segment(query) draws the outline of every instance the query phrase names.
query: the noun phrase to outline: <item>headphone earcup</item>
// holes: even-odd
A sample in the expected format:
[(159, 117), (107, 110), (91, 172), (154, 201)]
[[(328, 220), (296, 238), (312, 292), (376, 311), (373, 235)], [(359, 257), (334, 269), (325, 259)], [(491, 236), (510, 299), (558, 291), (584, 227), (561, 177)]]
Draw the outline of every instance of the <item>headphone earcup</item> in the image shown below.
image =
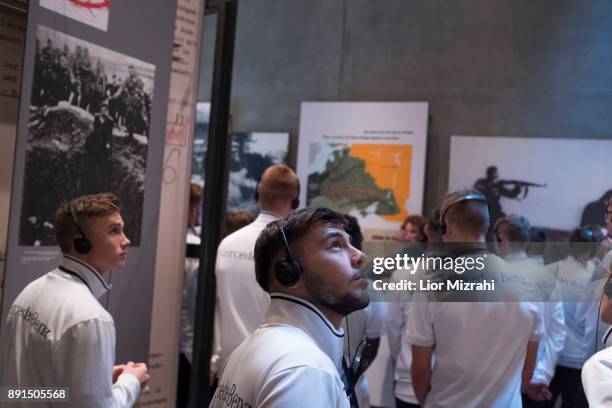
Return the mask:
[(284, 258), (275, 264), (275, 276), (279, 283), (284, 286), (291, 286), (299, 280), (301, 272), (301, 268), (300, 263), (296, 261)]
[(73, 245), (76, 252), (82, 255), (84, 255), (88, 254), (91, 250), (91, 244), (89, 240), (88, 240), (84, 237), (81, 236), (74, 239)]
[(437, 231), (440, 236), (442, 236), (446, 235), (447, 229), (446, 224), (443, 223), (439, 225), (437, 229), (439, 230)]

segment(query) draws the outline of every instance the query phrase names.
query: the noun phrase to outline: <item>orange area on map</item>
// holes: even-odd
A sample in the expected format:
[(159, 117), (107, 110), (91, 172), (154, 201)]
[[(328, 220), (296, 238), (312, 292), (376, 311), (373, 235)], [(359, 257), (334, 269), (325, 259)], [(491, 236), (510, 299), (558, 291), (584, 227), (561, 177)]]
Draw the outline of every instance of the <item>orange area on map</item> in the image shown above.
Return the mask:
[(388, 221), (403, 221), (408, 214), (406, 209), (405, 204), (410, 195), (410, 187), (412, 160), (412, 145), (402, 145), (392, 144), (388, 145), (374, 144), (352, 144), (349, 152), (350, 156), (361, 158), (365, 161), (365, 169), (375, 180), (378, 187), (392, 190), (397, 204), (400, 209), (399, 214), (382, 216), (382, 218)]

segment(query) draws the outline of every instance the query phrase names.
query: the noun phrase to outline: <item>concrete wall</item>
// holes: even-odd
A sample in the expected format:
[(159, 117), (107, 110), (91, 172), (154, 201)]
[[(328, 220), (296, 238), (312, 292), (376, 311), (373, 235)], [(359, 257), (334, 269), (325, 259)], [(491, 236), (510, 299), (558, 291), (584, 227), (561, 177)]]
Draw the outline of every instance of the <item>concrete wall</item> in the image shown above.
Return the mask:
[[(233, 78), (232, 103), (233, 128), (242, 131), (289, 131), (292, 135), (290, 158), (294, 161), (299, 124), (300, 102), (308, 101), (429, 101), (431, 114), (426, 182), (425, 211), (429, 211), (444, 194), (447, 187), (450, 134), (570, 138), (611, 138), (612, 116), (609, 112), (612, 102), (612, 2), (605, 0), (458, 0), (240, 0)], [(206, 17), (200, 100), (209, 100), (215, 17)]]

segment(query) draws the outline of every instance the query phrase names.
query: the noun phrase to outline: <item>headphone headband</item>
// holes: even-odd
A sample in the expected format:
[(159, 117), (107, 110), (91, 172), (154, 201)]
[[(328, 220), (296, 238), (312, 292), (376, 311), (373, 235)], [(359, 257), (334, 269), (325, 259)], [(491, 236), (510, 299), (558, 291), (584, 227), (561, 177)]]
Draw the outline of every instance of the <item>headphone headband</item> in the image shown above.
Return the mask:
[(72, 203), (69, 203), (69, 211), (73, 220), (75, 226), (78, 232), (81, 236), (85, 237), (85, 235), (82, 230), (78, 222), (76, 214), (73, 206)]
[(294, 259), (290, 249), (286, 235), (282, 226), (281, 224), (279, 234), (281, 242), (283, 245), (287, 253), (288, 257), (290, 261), (294, 261)]
[(280, 259), (276, 264), (274, 270), (277, 281), (284, 286), (291, 286), (299, 280), (302, 268), (299, 261), (295, 260), (291, 252), (287, 238), (282, 224), (279, 227), (279, 231), (278, 236), (286, 252), (287, 256)]
[(440, 223), (444, 224), (444, 220), (446, 215), (450, 209), (457, 204), (464, 201), (479, 201), (488, 204), (488, 200), (480, 193), (467, 193), (469, 194), (462, 195), (456, 198), (449, 203), (445, 206), (441, 208), (440, 217)]
[(92, 250), (91, 242), (87, 238), (79, 224), (72, 201), (68, 205), (71, 216), (78, 233), (81, 235), (76, 237), (73, 242), (73, 247), (79, 254), (84, 255), (88, 254)]
[(484, 202), (488, 207), (489, 203), (485, 196), (478, 192), (479, 191), (469, 190), (469, 192), (463, 194), (453, 193), (458, 195), (457, 197), (451, 200), (448, 204), (443, 203), (440, 209), (439, 226), (439, 234), (443, 236), (446, 235), (447, 227), (446, 228), (445, 218), (449, 210), (454, 206), (461, 202), (466, 201), (475, 201)]

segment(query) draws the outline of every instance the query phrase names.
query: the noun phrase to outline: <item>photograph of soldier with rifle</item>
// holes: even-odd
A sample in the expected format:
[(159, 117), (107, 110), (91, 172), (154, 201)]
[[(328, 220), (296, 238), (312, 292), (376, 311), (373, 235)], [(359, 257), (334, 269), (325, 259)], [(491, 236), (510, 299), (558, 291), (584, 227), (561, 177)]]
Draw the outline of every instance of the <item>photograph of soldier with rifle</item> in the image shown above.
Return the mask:
[(489, 166), (486, 170), (486, 177), (478, 179), (473, 186), (482, 193), (487, 199), (489, 203), (490, 219), (490, 226), (494, 226), (498, 220), (506, 215), (502, 208), (500, 200), (503, 197), (514, 200), (521, 201), (527, 198), (530, 187), (541, 188), (546, 188), (548, 184), (542, 183), (537, 183), (519, 180), (509, 180), (499, 179), (498, 170), (496, 166)]

